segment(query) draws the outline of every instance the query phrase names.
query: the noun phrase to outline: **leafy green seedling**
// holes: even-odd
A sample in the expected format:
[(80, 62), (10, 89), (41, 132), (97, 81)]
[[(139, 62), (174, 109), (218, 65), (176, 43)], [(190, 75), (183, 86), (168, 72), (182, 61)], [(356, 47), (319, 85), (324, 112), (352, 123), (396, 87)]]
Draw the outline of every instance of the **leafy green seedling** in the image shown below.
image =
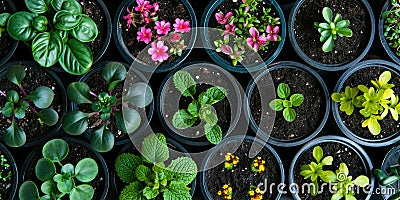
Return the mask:
[(278, 96), (282, 99), (276, 99), (272, 100), (269, 104), (270, 108), (275, 111), (282, 111), (283, 109), (283, 116), (285, 120), (289, 122), (293, 122), (294, 121), (296, 117), (296, 113), (293, 107), (297, 107), (301, 105), (302, 104), (304, 100), (304, 96), (301, 94), (296, 94), (290, 95), (290, 89), (288, 85), (284, 83), (280, 83), (277, 88), (277, 92)]
[(71, 83), (67, 89), (67, 94), (71, 101), (77, 104), (91, 104), (93, 112), (89, 113), (85, 113), (78, 110), (67, 113), (63, 120), (63, 128), (65, 132), (71, 135), (80, 135), (88, 129), (88, 121), (90, 117), (96, 116), (101, 119), (101, 124), (96, 127), (100, 128), (91, 134), (90, 145), (97, 151), (102, 152), (106, 152), (112, 149), (114, 145), (114, 136), (108, 127), (113, 120), (120, 131), (127, 134), (133, 133), (141, 125), (141, 117), (136, 109), (145, 107), (151, 103), (153, 99), (153, 93), (150, 86), (142, 82), (136, 83), (129, 87), (125, 96), (123, 97), (118, 97), (113, 95), (113, 91), (118, 84), (125, 80), (127, 72), (125, 68), (122, 64), (115, 62), (108, 62), (105, 66), (102, 72), (103, 79), (108, 83), (108, 91), (103, 92), (96, 94), (90, 90), (89, 86), (83, 82), (77, 82)]
[(179, 71), (174, 74), (173, 79), (174, 84), (178, 91), (180, 91), (183, 96), (188, 97), (192, 97), (192, 102), (189, 104), (187, 109), (182, 109), (176, 112), (173, 117), (173, 126), (178, 129), (185, 129), (190, 127), (194, 125), (197, 121), (202, 120), (204, 127), (204, 131), (207, 139), (213, 144), (218, 144), (222, 139), (222, 131), (220, 127), (217, 123), (218, 121), (218, 117), (214, 110), (212, 105), (213, 105), (223, 100), (226, 96), (226, 90), (221, 87), (215, 86), (208, 89), (204, 92), (200, 93), (196, 99), (194, 96), (196, 93), (196, 84), (192, 76), (188, 72), (184, 71)]
[(383, 31), (384, 29), (384, 36), (387, 41), (388, 44), (396, 55), (400, 57), (400, 14), (399, 16), (400, 10), (400, 2), (397, 0), (390, 0), (391, 4), (389, 8), (389, 9), (382, 13), (382, 17), (384, 20)]
[(313, 156), (316, 161), (317, 162), (312, 162), (309, 164), (301, 166), (301, 170), (300, 175), (304, 177), (304, 179), (311, 179), (312, 183), (311, 188), (311, 192), (312, 196), (316, 196), (317, 195), (319, 190), (318, 179), (319, 178), (325, 182), (329, 183), (330, 180), (334, 179), (337, 175), (333, 172), (328, 170), (324, 171), (322, 167), (332, 165), (333, 160), (332, 156), (323, 157), (323, 150), (320, 146), (316, 146), (313, 150)]
[(322, 49), (325, 52), (329, 52), (333, 50), (334, 46), (334, 42), (337, 38), (337, 36), (344, 37), (352, 37), (353, 33), (352, 32), (349, 28), (350, 22), (349, 20), (343, 20), (341, 15), (338, 13), (336, 14), (334, 20), (333, 18), (333, 14), (332, 10), (328, 7), (324, 7), (322, 11), (322, 14), (325, 21), (321, 23), (315, 22), (314, 23), (315, 28), (317, 28), (319, 33), (321, 34), (320, 41), (320, 42), (324, 42)]
[[(12, 176), (12, 172), (10, 171), (6, 174), (2, 174), (4, 173), (0, 171), (0, 179), (4, 181), (4, 182), (7, 181), (11, 180)], [(5, 157), (4, 155), (0, 155), (0, 166), (7, 168), (11, 167), (10, 166), (9, 162), (8, 161)], [(1, 196), (0, 194), (0, 198), (1, 200)]]
[(190, 188), (186, 186), (191, 183), (195, 178), (197, 173), (197, 165), (190, 157), (180, 157), (174, 160), (166, 167), (165, 162), (170, 158), (165, 136), (161, 134), (152, 134), (145, 138), (142, 144), (142, 156), (126, 153), (122, 154), (117, 157), (115, 164), (117, 174), (124, 183), (130, 184), (124, 188), (120, 195), (120, 199), (159, 199), (170, 200), (174, 199), (189, 200), (191, 199)]
[(7, 129), (3, 135), (4, 142), (9, 146), (14, 147), (19, 147), (25, 144), (26, 140), (26, 134), (17, 124), (19, 119), (24, 119), (26, 112), (28, 109), (34, 113), (38, 117), (38, 121), (42, 124), (49, 126), (53, 126), (57, 123), (59, 118), (58, 113), (54, 109), (50, 108), (54, 98), (54, 92), (48, 87), (44, 86), (40, 86), (32, 92), (29, 95), (21, 84), (25, 76), (25, 68), (20, 65), (14, 65), (9, 68), (6, 74), (6, 78), (15, 85), (17, 85), (22, 95), (20, 95), (17, 91), (11, 90), (7, 92), (0, 90), (0, 95), (2, 98), (6, 98), (6, 103), (0, 107), (3, 116), (11, 119), (11, 125)]
[[(38, 188), (34, 182), (30, 181), (25, 181), (21, 186), (19, 190), (19, 198), (22, 200), (32, 200), (47, 199), (51, 200), (60, 199), (66, 195), (69, 195), (69, 200), (89, 200), (93, 198), (94, 190), (91, 185), (87, 184), (94, 180), (98, 173), (98, 166), (95, 160), (91, 158), (85, 158), (79, 161), (75, 166), (69, 163), (64, 165), (60, 163), (67, 157), (69, 151), (69, 147), (66, 141), (59, 139), (53, 139), (45, 144), (42, 150), (43, 158), (39, 159), (36, 165), (35, 170), (36, 177), (42, 182), (40, 189), (44, 195), (40, 197)], [(61, 171), (57, 173), (56, 163)]]
[[(381, 120), (387, 116), (389, 112), (394, 120), (398, 121), (400, 109), (399, 96), (395, 95), (393, 90), (394, 84), (390, 84), (391, 74), (389, 71), (385, 71), (380, 75), (378, 80), (372, 80), (371, 82), (374, 87), (369, 87), (362, 85), (358, 85), (357, 87), (353, 88), (346, 86), (345, 91), (341, 93), (333, 93), (331, 97), (333, 101), (340, 103), (340, 110), (344, 112), (348, 115), (352, 114), (355, 108), (360, 108), (360, 113), (367, 119), (362, 122), (362, 127), (368, 127), (369, 131), (374, 135), (379, 135), (381, 131), (381, 127), (378, 121)], [(357, 96), (360, 92), (361, 92), (361, 95)]]
[(44, 67), (48, 67), (52, 66), (58, 62), (66, 72), (75, 75), (81, 75), (88, 72), (93, 62), (93, 56), (91, 50), (85, 43), (95, 40), (98, 34), (98, 29), (96, 24), (93, 19), (82, 13), (82, 7), (78, 1), (74, 0), (55, 0), (51, 1), (45, 0), (25, 0), (25, 4), (30, 12), (23, 11), (17, 12), (11, 15), (7, 13), (0, 14), (0, 33), (5, 24), (8, 33), (13, 39), (22, 41), (32, 49), (32, 54), (35, 61), (40, 65)]

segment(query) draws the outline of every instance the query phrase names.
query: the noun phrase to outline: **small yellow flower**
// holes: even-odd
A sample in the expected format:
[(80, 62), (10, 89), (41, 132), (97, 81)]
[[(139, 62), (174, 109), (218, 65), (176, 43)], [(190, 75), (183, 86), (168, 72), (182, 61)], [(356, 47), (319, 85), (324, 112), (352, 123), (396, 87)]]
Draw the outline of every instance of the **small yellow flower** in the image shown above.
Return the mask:
[(239, 157), (232, 154), (232, 153), (228, 153), (225, 155), (225, 159), (224, 168), (225, 168), (229, 170), (232, 170), (239, 162)]
[(254, 186), (250, 186), (248, 193), (250, 197), (250, 200), (262, 200), (263, 198), (263, 193), (258, 187)]
[(229, 187), (226, 183), (224, 186), (223, 184), (223, 189), (227, 189)]
[(220, 196), (224, 195), (223, 196), (223, 198), (226, 199), (232, 199), (232, 187), (228, 186), (230, 185), (225, 184), (222, 186), (223, 190), (224, 191), (218, 191), (217, 195), (218, 194)]
[(220, 191), (218, 191), (218, 195), (221, 196), (222, 194), (222, 192)]
[(251, 168), (252, 171), (255, 172), (260, 173), (260, 174), (264, 172), (265, 170), (265, 160), (261, 160), (263, 159), (259, 156), (257, 158), (253, 160)]

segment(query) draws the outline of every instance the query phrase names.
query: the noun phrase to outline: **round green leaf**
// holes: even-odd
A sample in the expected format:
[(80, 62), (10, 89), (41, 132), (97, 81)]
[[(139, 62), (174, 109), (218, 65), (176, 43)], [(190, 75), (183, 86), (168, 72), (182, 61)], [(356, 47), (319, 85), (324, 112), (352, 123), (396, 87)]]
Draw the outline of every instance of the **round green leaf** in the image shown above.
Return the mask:
[(59, 118), (58, 113), (53, 109), (50, 108), (42, 110), (38, 113), (38, 115), (40, 122), (48, 126), (52, 126), (56, 124), (57, 123)]
[(94, 149), (99, 152), (107, 152), (111, 150), (113, 148), (114, 144), (114, 136), (111, 131), (107, 129), (105, 125), (91, 134), (90, 143), (93, 148)]
[(55, 182), (53, 180), (49, 180), (45, 182), (41, 185), (41, 191), (45, 194), (49, 195), (55, 192), (57, 189)]
[(296, 117), (296, 113), (294, 109), (292, 108), (285, 108), (283, 111), (283, 116), (285, 120), (289, 122), (293, 122)]
[(25, 0), (25, 3), (27, 7), (31, 12), (39, 14), (45, 13), (48, 9), (48, 5), (46, 1), (47, 0)]
[(47, 30), (47, 26), (48, 22), (47, 18), (43, 16), (39, 16), (37, 17), (32, 21), (32, 25), (36, 31), (43, 32)]
[(6, 98), (8, 102), (14, 103), (18, 103), (19, 99), (19, 96), (17, 92), (13, 90), (9, 91), (6, 93)]
[(204, 131), (206, 135), (206, 137), (210, 143), (215, 144), (219, 144), (221, 142), (222, 138), (222, 131), (219, 125), (217, 124), (213, 126), (209, 124), (206, 124), (204, 127)]
[(126, 78), (127, 72), (124, 65), (118, 62), (108, 62), (104, 67), (102, 71), (102, 75), (109, 85), (108, 90), (113, 90), (117, 84), (124, 80)]
[(68, 179), (57, 183), (57, 187), (60, 192), (65, 193), (69, 193), (74, 189), (75, 185), (75, 184), (74, 180), (70, 179)]
[(323, 19), (324, 17), (325, 21), (330, 22), (332, 22), (333, 17), (333, 13), (331, 9), (328, 7), (324, 7), (322, 11)]
[(78, 26), (82, 19), (82, 15), (76, 14), (74, 14), (68, 11), (63, 10), (59, 11), (55, 14), (53, 20), (54, 27), (60, 30), (68, 31), (73, 29)]
[(290, 97), (290, 101), (291, 101), (293, 106), (299, 106), (303, 103), (304, 99), (304, 96), (301, 94), (294, 94)]
[(378, 121), (376, 120), (369, 120), (368, 127), (368, 128), (371, 133), (371, 134), (375, 135), (379, 135), (381, 131), (381, 127)]
[(63, 174), (57, 174), (53, 177), (53, 181), (57, 183), (60, 182), (62, 182), (64, 179), (62, 175)]
[(80, 75), (84, 74), (89, 71), (91, 66), (93, 62), (93, 56), (91, 51), (89, 47), (85, 44), (75, 39), (70, 39), (64, 46), (63, 54), (62, 55), (59, 60), (60, 64), (65, 71), (73, 75)]
[(98, 35), (98, 29), (96, 24), (92, 19), (87, 16), (83, 16), (81, 22), (78, 26), (71, 30), (70, 34), (76, 39), (82, 42), (90, 42), (94, 40), (95, 40)]
[(38, 34), (32, 42), (32, 53), (35, 61), (39, 63), (41, 66), (45, 67), (49, 67), (54, 65), (58, 61), (60, 56), (61, 56), (63, 46), (62, 41), (58, 34), (54, 32), (48, 33), (50, 32), (44, 32), (39, 34)]
[(78, 1), (74, 0), (65, 0), (62, 5), (61, 8), (61, 10), (69, 11), (70, 13), (80, 15), (78, 14), (82, 14), (82, 7), (79, 3)]
[(284, 109), (283, 105), (283, 101), (280, 99), (276, 99), (272, 100), (269, 104), (269, 106), (272, 110), (277, 111), (282, 111)]
[(288, 85), (284, 83), (280, 83), (278, 86), (277, 91), (278, 96), (282, 99), (287, 99), (285, 98), (289, 97), (290, 93), (290, 89)]
[(62, 126), (64, 131), (69, 134), (72, 135), (79, 135), (86, 131), (88, 127), (88, 120), (89, 114), (81, 112), (82, 111), (74, 111), (67, 113), (63, 119)]
[(37, 33), (35, 29), (33, 28), (32, 23), (33, 19), (38, 15), (32, 13), (21, 11), (23, 12), (18, 12), (10, 16), (7, 23), (7, 31), (12, 38), (16, 40), (26, 41), (30, 41), (31, 40), (35, 37)]
[(70, 197), (70, 200), (88, 200), (92, 199), (94, 194), (94, 190), (92, 186), (85, 184), (84, 184), (76, 187), (72, 190), (69, 197)]
[(12, 123), (8, 129), (6, 131), (3, 136), (3, 139), (6, 144), (11, 147), (19, 147), (25, 144), (26, 140), (26, 135), (24, 131), (19, 127), (17, 125), (15, 121), (12, 121)]
[(92, 103), (90, 96), (90, 89), (88, 85), (86, 83), (82, 82), (76, 82), (72, 83), (68, 86), (67, 91), (68, 98), (75, 103), (79, 104), (88, 103)]
[(44, 158), (47, 158), (54, 162), (59, 162), (63, 160), (68, 155), (69, 149), (67, 142), (61, 139), (54, 139), (49, 141), (43, 146), (42, 153)]
[(37, 187), (34, 182), (30, 181), (26, 181), (20, 186), (19, 193), (19, 199), (22, 200), (35, 200), (39, 199), (39, 192)]
[(116, 124), (118, 129), (124, 133), (128, 133), (129, 134), (134, 132), (140, 126), (141, 122), (141, 117), (139, 113), (134, 109), (130, 108), (123, 108), (122, 112), (117, 112), (115, 116), (116, 118)]
[(48, 108), (51, 104), (54, 98), (54, 93), (49, 87), (43, 86), (41, 86), (37, 88), (36, 87), (35, 91), (30, 94), (31, 95), (26, 96), (26, 98), (32, 100), (35, 106), (42, 109)]
[(64, 174), (66, 174), (73, 175), (75, 171), (74, 165), (67, 163), (69, 164), (64, 165), (61, 169), (61, 173)]
[(153, 92), (150, 86), (145, 83), (141, 82), (133, 84), (130, 88), (129, 88), (127, 93), (124, 97), (124, 102), (132, 103), (134, 105), (138, 107), (143, 108), (149, 105), (153, 100)]
[(11, 15), (10, 13), (4, 13), (0, 14), (0, 27), (5, 27), (7, 23), (8, 19)]
[(386, 71), (382, 73), (379, 77), (379, 81), (384, 83), (388, 83), (390, 81), (391, 77), (391, 73), (390, 71)]
[(154, 164), (161, 163), (165, 161), (169, 158), (169, 155), (168, 146), (161, 141), (160, 140), (158, 136), (154, 134), (150, 134), (152, 135), (147, 136), (142, 143), (142, 154), (145, 159), (149, 162)]
[(17, 85), (21, 85), (21, 83), (24, 78), (26, 74), (25, 69), (22, 65), (12, 65), (8, 70), (6, 74), (7, 79), (11, 82)]
[(77, 163), (75, 170), (75, 174), (77, 179), (82, 182), (86, 183), (91, 181), (97, 176), (98, 172), (98, 166), (95, 160), (94, 160), (90, 158), (84, 158)]
[(35, 170), (36, 177), (41, 181), (47, 181), (52, 179), (56, 172), (56, 169), (54, 164), (51, 159), (46, 158), (42, 158), (40, 159), (39, 159), (36, 165)]

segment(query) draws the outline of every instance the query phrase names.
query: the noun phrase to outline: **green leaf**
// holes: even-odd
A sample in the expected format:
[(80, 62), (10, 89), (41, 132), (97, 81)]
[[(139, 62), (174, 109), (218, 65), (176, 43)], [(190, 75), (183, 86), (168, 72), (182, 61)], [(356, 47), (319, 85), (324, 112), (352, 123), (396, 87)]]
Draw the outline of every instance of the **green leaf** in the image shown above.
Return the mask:
[(63, 175), (61, 174), (57, 174), (53, 177), (53, 181), (57, 183), (60, 182), (64, 181)]
[(67, 91), (68, 98), (73, 102), (77, 104), (90, 103), (88, 104), (92, 103), (90, 95), (90, 89), (88, 85), (86, 83), (82, 82), (73, 82), (68, 86)]
[(15, 121), (12, 121), (12, 123), (8, 129), (7, 127), (7, 129), (3, 136), (3, 139), (6, 144), (11, 147), (19, 147), (25, 144), (26, 140), (26, 135), (24, 131), (19, 127), (17, 125)]
[(25, 3), (28, 9), (32, 12), (37, 14), (41, 14), (47, 12), (48, 10), (48, 5), (46, 1), (44, 0), (25, 0)]
[(74, 0), (64, 0), (64, 1), (61, 7), (61, 10), (64, 10), (69, 12), (73, 14), (78, 14), (76, 15), (82, 14), (82, 6), (80, 5), (78, 1)]
[(191, 190), (183, 183), (172, 181), (167, 190), (163, 193), (164, 200), (188, 200), (192, 199), (189, 191)]
[(386, 71), (382, 73), (379, 77), (379, 81), (383, 83), (388, 83), (390, 81), (391, 77), (391, 73), (390, 71)]
[(6, 27), (6, 26), (8, 19), (11, 15), (10, 13), (4, 13), (0, 14), (0, 27)]
[(82, 20), (82, 15), (76, 14), (74, 14), (68, 11), (62, 10), (60, 11), (58, 11), (54, 16), (53, 21), (54, 27), (60, 30), (68, 31), (73, 29), (79, 25), (79, 24)]
[(339, 167), (338, 172), (341, 172), (347, 176), (348, 176), (349, 172), (347, 165), (345, 163), (341, 163)]
[(199, 105), (197, 101), (195, 100), (193, 100), (188, 106), (187, 110), (189, 114), (193, 116), (195, 118), (199, 117)]
[(153, 100), (153, 92), (150, 86), (145, 83), (141, 82), (138, 82), (129, 87), (127, 94), (123, 97), (123, 101), (126, 102), (130, 103), (140, 108), (143, 108), (149, 105)]
[(62, 55), (59, 60), (60, 64), (65, 71), (73, 75), (80, 75), (84, 74), (89, 71), (91, 66), (93, 62), (93, 56), (91, 51), (89, 47), (85, 44), (75, 39), (70, 39), (64, 46), (63, 52)]
[(13, 90), (9, 91), (6, 94), (6, 98), (8, 102), (15, 103), (15, 104), (18, 103), (19, 99), (19, 96), (17, 92)]
[(181, 70), (181, 71), (176, 72), (173, 77), (173, 80), (174, 84), (178, 91), (180, 91), (183, 96), (188, 97), (194, 95), (196, 92), (196, 83), (190, 73)]
[(59, 118), (58, 113), (53, 109), (50, 108), (42, 110), (38, 113), (38, 115), (40, 122), (48, 126), (52, 126), (56, 124), (57, 123)]
[(174, 114), (172, 122), (173, 122), (173, 126), (178, 129), (185, 129), (189, 127), (193, 126), (193, 125), (197, 120), (197, 118), (193, 117), (187, 110), (183, 109), (180, 110)]
[(218, 124), (214, 125), (206, 124), (204, 126), (204, 131), (206, 135), (206, 137), (210, 143), (215, 144), (219, 144), (221, 142), (222, 138), (222, 132), (221, 128)]
[(362, 187), (366, 187), (369, 183), (369, 178), (367, 176), (363, 175), (360, 175), (362, 176), (358, 176), (355, 180), (351, 181), (356, 185)]
[(50, 195), (54, 193), (55, 193), (55, 192), (57, 189), (55, 182), (53, 180), (49, 180), (45, 182), (41, 185), (41, 191), (45, 194)]
[(328, 7), (324, 7), (322, 11), (323, 19), (324, 17), (325, 21), (330, 22), (332, 22), (333, 17), (333, 13), (331, 9)]
[(104, 79), (105, 80), (106, 80), (109, 85), (108, 89), (109, 91), (114, 89), (116, 85), (124, 80), (125, 80), (127, 72), (124, 65), (118, 62), (108, 62), (104, 67), (102, 71), (102, 75)]
[(87, 16), (83, 16), (80, 24), (76, 27), (70, 31), (71, 36), (82, 42), (91, 42), (95, 40), (98, 35), (98, 31), (96, 23), (90, 18)]
[(346, 194), (345, 196), (345, 200), (358, 200), (351, 194)]
[(64, 176), (66, 174), (71, 176), (75, 174), (75, 169), (74, 165), (67, 163), (69, 164), (65, 164), (63, 167), (62, 165), (61, 172)]
[(160, 192), (156, 189), (151, 188), (148, 186), (146, 187), (145, 187), (143, 191), (143, 195), (148, 199), (152, 199), (156, 198), (159, 193)]
[(47, 29), (48, 21), (46, 17), (44, 16), (39, 16), (33, 19), (32, 24), (33, 28), (39, 32), (45, 32)]
[(108, 129), (107, 129), (106, 125), (104, 125), (101, 127), (93, 133), (92, 134), (90, 140), (90, 144), (92, 148), (99, 152), (107, 152), (111, 150), (113, 148), (115, 139), (113, 133)]
[(328, 39), (327, 39), (323, 45), (322, 49), (324, 52), (328, 52), (332, 51), (332, 50), (334, 46), (334, 40), (332, 35), (330, 35)]
[(84, 158), (77, 163), (75, 170), (75, 175), (77, 179), (78, 180), (85, 183), (92, 181), (97, 175), (98, 173), (98, 166), (96, 162), (96, 161), (91, 158)]
[(24, 110), (20, 108), (16, 108), (14, 111), (14, 113), (15, 117), (19, 119), (23, 119), (25, 116), (25, 110)]
[(293, 106), (299, 106), (303, 103), (304, 99), (304, 96), (301, 94), (294, 94), (290, 97), (290, 101), (291, 101)]
[(352, 32), (349, 28), (340, 28), (342, 29), (338, 29), (337, 32), (340, 36), (348, 37), (352, 37), (353, 33)]
[(38, 200), (39, 198), (39, 192), (37, 187), (34, 182), (30, 181), (26, 181), (20, 186), (19, 193), (19, 199), (22, 200)]
[(212, 125), (210, 126), (214, 126), (218, 121), (218, 117), (214, 109), (213, 111), (213, 107), (208, 105), (209, 106), (202, 106), (200, 110), (200, 118), (206, 122), (206, 123)]
[(51, 3), (52, 6), (55, 11), (60, 11), (63, 3), (65, 3), (63, 2), (67, 0), (52, 0)]
[[(342, 16), (341, 15), (337, 13), (335, 16), (334, 21), (335, 25), (336, 24), (340, 21), (342, 20)], [(337, 25), (336, 26), (337, 28)]]
[(289, 97), (290, 93), (290, 89), (288, 85), (284, 83), (280, 83), (278, 86), (277, 91), (278, 96), (283, 99), (287, 99), (285, 98)]
[(36, 36), (37, 32), (33, 27), (32, 22), (35, 17), (37, 17), (37, 14), (21, 11), (23, 12), (18, 12), (10, 16), (7, 23), (7, 31), (12, 38), (16, 40), (20, 40), (25, 42), (30, 41)]
[(61, 55), (63, 47), (62, 40), (57, 33), (53, 32), (42, 32), (44, 33), (39, 33), (34, 39), (32, 42), (32, 51), (34, 59), (37, 62), (42, 66), (44, 67), (48, 67), (52, 66), (56, 63), (57, 63)]
[(15, 108), (14, 107), (14, 103), (8, 102), (7, 101), (4, 107), (3, 106), (1, 113), (2, 111), (2, 115), (4, 115), (6, 117), (12, 117)]
[(123, 108), (121, 112), (117, 112), (115, 113), (116, 121), (116, 125), (118, 129), (124, 133), (128, 133), (128, 134), (132, 133), (139, 128), (139, 127), (141, 123), (141, 117), (139, 113), (135, 110), (131, 108), (127, 107), (128, 108)]
[(144, 181), (148, 180), (151, 175), (152, 172), (151, 171), (149, 168), (143, 165), (140, 165), (134, 170), (136, 178), (140, 181)]
[(190, 184), (196, 177), (197, 173), (197, 166), (195, 162), (190, 158), (186, 157), (179, 157), (171, 162), (167, 169), (171, 171), (175, 174), (175, 176), (174, 180), (180, 182), (184, 183), (186, 185)]
[(120, 200), (145, 200), (148, 199), (144, 197), (142, 193), (142, 190), (145, 188), (139, 183), (141, 182), (134, 182), (124, 188), (121, 193), (119, 197)]
[(321, 164), (326, 165), (332, 165), (333, 159), (333, 157), (332, 156), (328, 156), (324, 158), (321, 162)]
[(313, 151), (313, 155), (314, 159), (318, 162), (316, 163), (320, 163), (321, 159), (322, 161), (323, 155), (323, 150), (320, 146), (316, 146), (317, 147), (314, 147)]
[(348, 20), (342, 20), (337, 23), (334, 24), (336, 24), (336, 28), (341, 29), (349, 26), (350, 25), (350, 21)]
[(226, 97), (226, 93), (227, 93), (225, 89), (221, 87), (215, 86), (210, 88), (205, 92), (205, 95), (210, 99), (207, 103), (211, 105), (212, 105), (222, 100)]
[(87, 184), (83, 184), (78, 186), (73, 189), (72, 190), (69, 197), (70, 197), (70, 200), (88, 200), (92, 199), (94, 195), (94, 191), (93, 187)]
[(34, 92), (33, 92), (24, 98), (32, 100), (35, 106), (42, 109), (48, 108), (51, 104), (54, 98), (54, 93), (49, 87), (43, 86), (39, 86), (41, 87), (36, 88)]
[(368, 127), (368, 128), (371, 133), (371, 134), (375, 135), (379, 135), (381, 131), (381, 127), (377, 120), (369, 120)]
[(56, 173), (56, 169), (54, 164), (51, 159), (46, 158), (42, 158), (38, 160), (38, 161), (35, 168), (35, 172), (36, 176), (39, 180), (44, 182), (45, 181), (52, 180), (53, 177)]
[(322, 28), (323, 31), (325, 29), (328, 30), (330, 29), (330, 25), (327, 23), (320, 23), (317, 25), (321, 28)]
[(44, 158), (47, 158), (54, 162), (60, 162), (65, 159), (66, 156), (68, 155), (69, 149), (67, 142), (61, 139), (54, 139), (49, 141), (43, 146), (42, 153)]
[(330, 30), (325, 30), (321, 33), (320, 42), (324, 42), (328, 39), (331, 34)]
[(21, 83), (24, 78), (26, 74), (25, 69), (22, 65), (12, 65), (8, 70), (6, 74), (7, 79), (11, 82), (19, 86), (21, 85)]
[(152, 134), (147, 137), (144, 140), (142, 144), (142, 154), (145, 159), (151, 163), (156, 164), (156, 163), (160, 163), (165, 161), (169, 158), (169, 154), (168, 147), (163, 142), (159, 140), (157, 136), (153, 134)]
[(284, 109), (283, 112), (283, 116), (285, 120), (289, 122), (293, 122), (294, 121), (296, 117), (296, 113), (294, 109), (289, 107), (288, 107)]
[(126, 153), (122, 153), (124, 154), (119, 155), (116, 160), (115, 163), (115, 168), (118, 176), (121, 180), (122, 182), (127, 183), (131, 183), (135, 181), (136, 177), (134, 173), (137, 167), (143, 163), (140, 157), (132, 154)]
[(332, 183), (336, 182), (337, 178), (337, 176), (334, 172), (327, 170), (325, 172), (324, 170), (320, 176), (318, 177), (322, 178), (320, 179), (326, 183)]
[(63, 119), (62, 126), (64, 131), (69, 134), (72, 135), (79, 135), (86, 131), (88, 127), (88, 118), (90, 115), (91, 114), (80, 112), (82, 111), (73, 111), (68, 113), (67, 113)]
[(57, 183), (57, 187), (60, 192), (65, 193), (69, 193), (74, 189), (75, 185), (75, 184), (74, 180), (68, 179)]
[(343, 198), (343, 194), (341, 193), (335, 193), (331, 198), (331, 200), (339, 200)]

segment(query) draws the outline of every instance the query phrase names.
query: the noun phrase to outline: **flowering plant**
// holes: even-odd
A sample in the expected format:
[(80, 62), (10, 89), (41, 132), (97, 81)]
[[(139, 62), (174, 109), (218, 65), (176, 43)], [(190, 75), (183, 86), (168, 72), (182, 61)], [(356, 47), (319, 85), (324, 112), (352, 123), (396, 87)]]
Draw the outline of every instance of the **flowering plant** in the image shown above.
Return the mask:
[(126, 21), (128, 29), (132, 25), (138, 30), (137, 35), (137, 41), (147, 44), (151, 43), (151, 47), (147, 51), (153, 61), (161, 63), (169, 58), (168, 52), (174, 55), (181, 56), (183, 51), (186, 47), (183, 37), (183, 34), (191, 31), (190, 21), (186, 21), (177, 17), (172, 25), (174, 29), (172, 32), (171, 22), (168, 22), (159, 18), (157, 14), (160, 9), (159, 4), (156, 2), (150, 5), (150, 1), (142, 0), (136, 0), (136, 5), (131, 10), (127, 7), (126, 9), (128, 13), (127, 15), (123, 17)]
[(228, 12), (225, 14), (221, 12), (215, 14), (215, 17), (219, 25), (217, 28), (225, 31), (220, 31), (224, 39), (215, 40), (214, 43), (217, 52), (221, 52), (229, 56), (234, 66), (239, 62), (243, 61), (246, 47), (249, 48), (255, 52), (267, 50), (270, 42), (280, 41), (281, 37), (279, 34), (280, 29), (278, 25), (280, 24), (280, 18), (275, 18), (271, 16), (271, 8), (262, 7), (262, 13), (258, 13), (258, 4), (264, 0), (242, 0), (242, 4), (240, 4), (239, 8)]

